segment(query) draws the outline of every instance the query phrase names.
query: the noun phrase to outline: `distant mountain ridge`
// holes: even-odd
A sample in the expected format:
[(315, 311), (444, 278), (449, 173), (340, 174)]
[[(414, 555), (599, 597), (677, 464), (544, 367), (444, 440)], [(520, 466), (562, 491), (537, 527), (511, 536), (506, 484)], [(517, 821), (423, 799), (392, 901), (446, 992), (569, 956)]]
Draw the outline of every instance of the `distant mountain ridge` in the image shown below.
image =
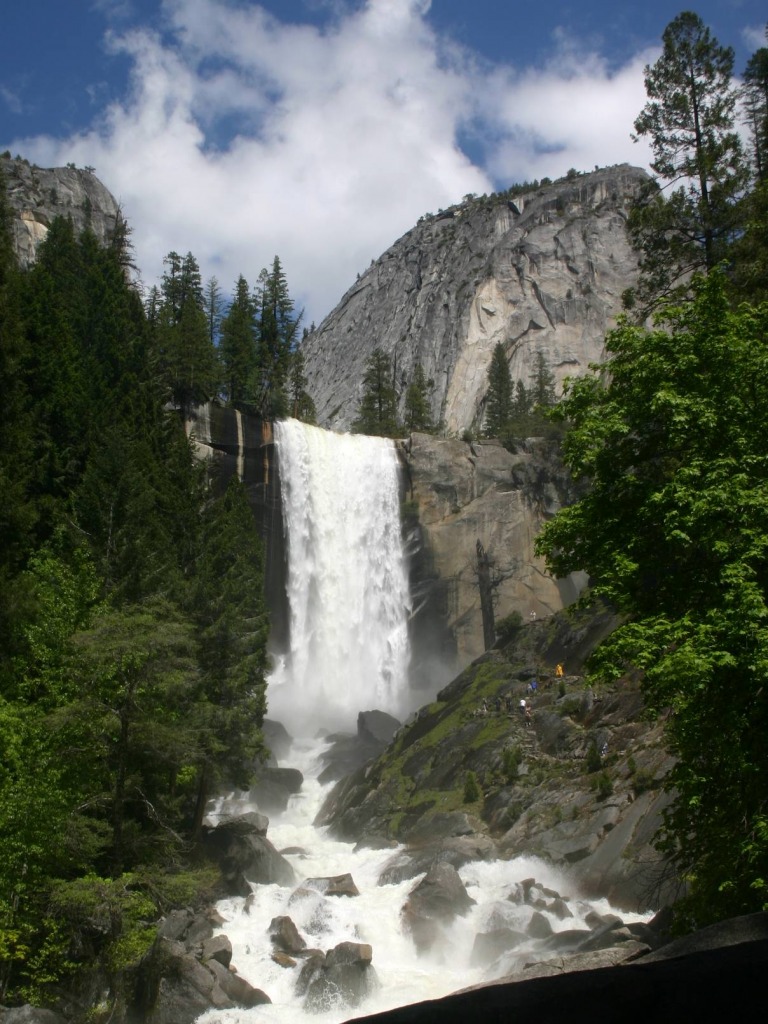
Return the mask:
[(534, 188), (469, 198), (450, 209), (425, 217), (369, 266), (326, 319), (302, 342), (310, 391), (316, 404), (319, 424), (334, 429), (348, 429), (357, 414), (366, 362), (377, 347), (391, 357), (397, 380), (410, 380), (417, 362), (434, 382), (431, 413), (450, 435), (481, 425), (487, 388), (487, 371), (495, 345), (500, 341), (506, 350), (513, 380), (520, 379), (528, 386), (538, 352), (542, 352), (557, 381), (584, 373), (590, 363), (602, 360), (604, 336), (621, 307), (621, 294), (636, 281), (638, 258), (625, 232), (628, 209), (648, 175), (642, 169), (623, 164)]

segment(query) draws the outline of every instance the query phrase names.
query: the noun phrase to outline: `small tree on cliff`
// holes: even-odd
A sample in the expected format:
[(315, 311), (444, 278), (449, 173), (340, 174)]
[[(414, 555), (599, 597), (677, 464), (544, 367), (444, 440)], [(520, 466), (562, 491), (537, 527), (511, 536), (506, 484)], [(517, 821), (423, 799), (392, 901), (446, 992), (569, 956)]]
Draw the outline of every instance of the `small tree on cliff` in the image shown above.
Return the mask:
[(368, 360), (363, 381), (364, 390), (357, 417), (352, 426), (353, 432), (379, 436), (396, 437), (400, 430), (397, 415), (397, 395), (393, 380), (391, 361), (381, 348), (376, 348)]
[(407, 388), (405, 398), (405, 421), (404, 426), (409, 433), (416, 432), (431, 433), (434, 429), (434, 423), (432, 417), (429, 400), (429, 395), (434, 387), (434, 381), (427, 378), (422, 366), (419, 362), (414, 369), (412, 380)]
[(486, 404), (485, 431), (488, 436), (495, 437), (503, 437), (507, 432), (513, 409), (513, 388), (510, 371), (504, 347), (501, 343), (497, 343), (494, 349), (488, 372), (488, 387)]

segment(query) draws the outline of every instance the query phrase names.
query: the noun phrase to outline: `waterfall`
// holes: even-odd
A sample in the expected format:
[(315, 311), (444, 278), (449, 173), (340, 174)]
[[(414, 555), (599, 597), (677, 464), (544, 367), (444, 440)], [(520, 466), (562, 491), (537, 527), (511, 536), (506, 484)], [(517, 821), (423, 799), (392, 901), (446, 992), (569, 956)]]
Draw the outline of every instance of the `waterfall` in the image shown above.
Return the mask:
[(336, 729), (353, 727), (360, 710), (379, 709), (401, 718), (408, 709), (407, 683), (409, 658), (408, 619), (410, 608), (407, 568), (402, 546), (399, 507), (399, 466), (394, 442), (383, 438), (334, 433), (293, 420), (275, 423), (284, 524), (288, 556), (287, 581), (290, 628), (289, 650), (277, 657), (269, 683), (269, 713), (298, 734), (314, 733), (320, 725)]

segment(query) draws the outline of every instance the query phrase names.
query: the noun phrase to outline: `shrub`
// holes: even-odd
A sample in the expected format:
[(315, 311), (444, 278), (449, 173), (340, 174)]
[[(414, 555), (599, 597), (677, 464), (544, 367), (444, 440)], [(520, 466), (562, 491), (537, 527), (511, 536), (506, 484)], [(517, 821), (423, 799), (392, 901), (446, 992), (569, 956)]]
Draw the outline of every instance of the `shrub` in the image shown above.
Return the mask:
[(522, 625), (522, 616), (520, 612), (516, 610), (508, 615), (498, 620), (495, 625), (495, 630), (497, 635), (502, 642), (507, 642), (513, 638)]
[(465, 779), (463, 799), (464, 803), (474, 803), (480, 799), (481, 793), (476, 773), (473, 771), (467, 771)]

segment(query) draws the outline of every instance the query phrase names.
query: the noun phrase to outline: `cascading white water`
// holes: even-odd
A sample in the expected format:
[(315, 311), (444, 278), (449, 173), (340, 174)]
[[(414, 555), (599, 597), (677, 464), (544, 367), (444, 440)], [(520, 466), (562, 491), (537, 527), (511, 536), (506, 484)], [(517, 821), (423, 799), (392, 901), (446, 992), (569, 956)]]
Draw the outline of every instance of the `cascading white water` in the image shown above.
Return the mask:
[(280, 720), (296, 734), (314, 733), (320, 724), (337, 729), (354, 725), (359, 710), (381, 709), (399, 718), (407, 710), (408, 634), (409, 596), (407, 570), (401, 542), (397, 454), (393, 442), (383, 438), (333, 433), (289, 419), (275, 424), (288, 559), (287, 587), (290, 613), (290, 649), (277, 663), (269, 684), (269, 716)]
[[(378, 885), (378, 879), (394, 850), (353, 849), (353, 844), (335, 841), (311, 824), (331, 785), (320, 785), (324, 740), (315, 738), (318, 725), (353, 726), (358, 711), (377, 708), (398, 715), (407, 710), (408, 586), (400, 533), (396, 451), (392, 443), (378, 438), (338, 435), (289, 421), (275, 424), (289, 555), (290, 647), (269, 678), (269, 713), (298, 737), (285, 763), (302, 771), (305, 781), (283, 815), (271, 816), (268, 838), (295, 868), (296, 885), (255, 885), (252, 896), (227, 899), (217, 905), (233, 948), (233, 964), (240, 976), (269, 995), (273, 1003), (249, 1009), (210, 1010), (199, 1024), (334, 1024), (411, 1002), (437, 998), (477, 982), (500, 977), (531, 958), (548, 957), (543, 941), (527, 935), (535, 909), (512, 898), (523, 879), (534, 876), (539, 883), (570, 896), (570, 919), (546, 912), (553, 932), (583, 927), (590, 910), (611, 910), (606, 901), (583, 902), (568, 876), (535, 858), (467, 864), (459, 872), (475, 904), (465, 916), (446, 925), (441, 943), (420, 957), (400, 913), (419, 876), (400, 883)], [(347, 1004), (341, 996), (323, 1013), (308, 1013), (297, 985), (302, 963), (289, 968), (276, 962), (269, 934), (272, 918), (288, 914), (309, 946), (326, 951), (348, 941), (371, 944), (378, 985), (359, 1007)], [(350, 872), (361, 894), (353, 898), (328, 898), (300, 883), (305, 879)], [(519, 935), (519, 942), (505, 955), (479, 962), (473, 952), (476, 935), (503, 929)], [(218, 813), (241, 813), (255, 808), (248, 794), (238, 794), (220, 803)]]

